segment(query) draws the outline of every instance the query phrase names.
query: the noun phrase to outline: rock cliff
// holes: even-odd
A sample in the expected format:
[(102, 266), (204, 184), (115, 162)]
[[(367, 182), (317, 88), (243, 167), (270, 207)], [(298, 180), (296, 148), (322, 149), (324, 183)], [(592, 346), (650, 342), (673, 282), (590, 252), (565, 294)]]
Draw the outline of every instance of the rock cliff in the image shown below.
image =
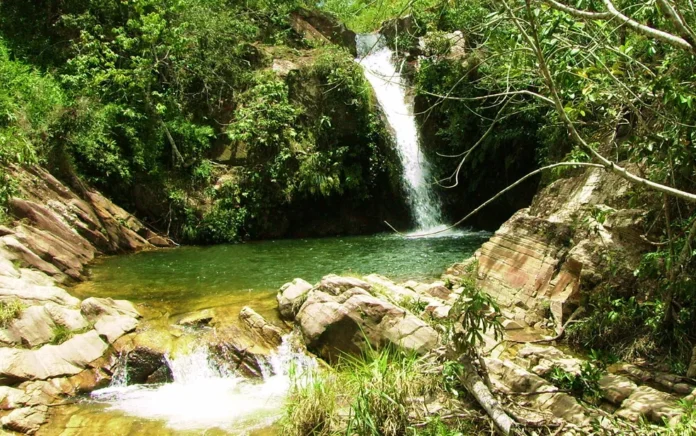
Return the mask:
[(11, 168), (14, 178), (19, 181), (19, 194), (9, 202), (13, 224), (0, 227), (0, 381), (1, 399), (0, 422), (5, 429), (33, 434), (47, 420), (48, 406), (65, 397), (79, 394), (107, 385), (114, 371), (115, 359), (111, 345), (123, 335), (136, 329), (140, 315), (133, 305), (126, 301), (92, 298), (80, 301), (58, 285), (85, 279), (85, 266), (98, 255), (131, 252), (161, 246), (171, 246), (171, 242), (149, 230), (137, 219), (98, 193), (76, 182), (73, 190), (40, 167)]
[[(628, 208), (629, 184), (617, 176), (600, 169), (593, 169), (570, 178), (558, 180), (541, 190), (535, 197), (531, 206), (517, 212), (476, 253), (476, 276), (480, 285), (499, 302), (505, 314), (523, 325), (532, 326), (551, 314), (559, 329), (579, 303), (583, 292), (589, 292), (609, 280), (630, 280), (642, 254), (649, 248), (641, 237), (644, 232), (644, 221), (647, 211)], [(449, 271), (454, 274), (461, 273), (462, 265)], [(614, 272), (609, 279), (606, 273), (609, 269)]]

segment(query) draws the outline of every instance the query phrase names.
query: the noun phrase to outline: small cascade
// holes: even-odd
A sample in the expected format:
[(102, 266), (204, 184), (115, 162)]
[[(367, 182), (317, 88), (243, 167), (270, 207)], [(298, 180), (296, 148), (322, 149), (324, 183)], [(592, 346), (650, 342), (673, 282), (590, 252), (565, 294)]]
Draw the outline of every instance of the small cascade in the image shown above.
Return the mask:
[(112, 378), (110, 385), (111, 388), (118, 388), (127, 386), (128, 382), (127, 361), (127, 353), (119, 353), (118, 359)]
[(168, 427), (178, 431), (202, 431), (215, 428), (241, 435), (258, 428), (267, 427), (281, 416), (284, 402), (291, 385), (291, 375), (316, 366), (314, 359), (303, 353), (293, 350), (289, 334), (265, 364), (263, 379), (257, 380), (246, 378), (214, 363), (207, 346), (200, 346), (187, 353), (166, 359), (172, 373), (174, 382), (160, 385), (130, 385), (112, 383), (111, 387), (92, 392), (92, 398), (98, 402), (107, 405), (107, 409), (119, 411), (140, 418), (164, 421)]
[(413, 110), (413, 100), (405, 91), (405, 87), (399, 70), (394, 62), (393, 53), (386, 44), (383, 37), (378, 34), (357, 35), (358, 57), (357, 61), (364, 67), (365, 76), (372, 86), (392, 132), (403, 167), (404, 184), (407, 191), (408, 198), (419, 232), (443, 228), (439, 206), (429, 181), (429, 163), (420, 151), (418, 130)]

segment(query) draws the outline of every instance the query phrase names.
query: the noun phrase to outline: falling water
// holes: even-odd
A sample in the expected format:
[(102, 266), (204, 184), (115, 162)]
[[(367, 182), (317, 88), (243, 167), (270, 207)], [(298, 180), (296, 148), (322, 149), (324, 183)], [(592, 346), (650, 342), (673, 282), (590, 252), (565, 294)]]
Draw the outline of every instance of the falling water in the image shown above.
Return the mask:
[(413, 102), (411, 97), (406, 93), (402, 78), (394, 62), (393, 53), (386, 45), (382, 36), (378, 34), (365, 34), (357, 36), (358, 60), (364, 68), (366, 78), (372, 86), (393, 133), (399, 155), (403, 166), (404, 183), (419, 232), (445, 227), (441, 223), (441, 218), (438, 205), (428, 180), (429, 172), (429, 164), (419, 147), (419, 135), (413, 112)]
[(263, 380), (251, 380), (217, 365), (210, 357), (207, 347), (202, 346), (182, 355), (166, 359), (175, 380), (171, 383), (156, 385), (114, 385), (92, 393), (92, 399), (107, 405), (108, 409), (120, 411), (134, 417), (164, 421), (171, 429), (179, 431), (202, 431), (215, 428), (241, 435), (252, 430), (269, 426), (280, 417), (288, 390), (291, 385), (290, 372), (300, 373), (306, 369), (316, 367), (316, 362), (305, 354), (292, 350), (290, 337), (286, 337), (281, 345), (265, 364)]

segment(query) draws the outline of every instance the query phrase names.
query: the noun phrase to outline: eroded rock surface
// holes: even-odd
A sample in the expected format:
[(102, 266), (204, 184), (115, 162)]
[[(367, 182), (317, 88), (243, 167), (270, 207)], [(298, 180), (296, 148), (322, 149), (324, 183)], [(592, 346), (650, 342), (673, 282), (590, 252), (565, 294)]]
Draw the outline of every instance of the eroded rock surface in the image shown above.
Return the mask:
[(309, 292), (296, 317), (296, 322), (300, 328), (308, 348), (329, 361), (335, 362), (342, 354), (358, 354), (368, 341), (370, 346), (378, 348), (389, 344), (419, 353), (426, 353), (438, 344), (438, 334), (429, 324), (406, 310), (371, 294), (372, 285), (366, 281), (349, 277), (341, 277), (332, 275), (325, 277)]

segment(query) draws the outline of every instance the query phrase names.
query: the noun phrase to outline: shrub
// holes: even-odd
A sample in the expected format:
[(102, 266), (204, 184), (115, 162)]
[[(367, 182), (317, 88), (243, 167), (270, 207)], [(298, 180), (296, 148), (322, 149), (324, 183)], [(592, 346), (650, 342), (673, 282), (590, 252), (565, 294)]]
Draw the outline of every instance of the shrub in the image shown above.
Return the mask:
[(0, 301), (0, 326), (3, 328), (7, 328), (11, 322), (13, 320), (19, 317), (26, 306), (18, 299), (11, 299), (9, 300), (4, 300)]

